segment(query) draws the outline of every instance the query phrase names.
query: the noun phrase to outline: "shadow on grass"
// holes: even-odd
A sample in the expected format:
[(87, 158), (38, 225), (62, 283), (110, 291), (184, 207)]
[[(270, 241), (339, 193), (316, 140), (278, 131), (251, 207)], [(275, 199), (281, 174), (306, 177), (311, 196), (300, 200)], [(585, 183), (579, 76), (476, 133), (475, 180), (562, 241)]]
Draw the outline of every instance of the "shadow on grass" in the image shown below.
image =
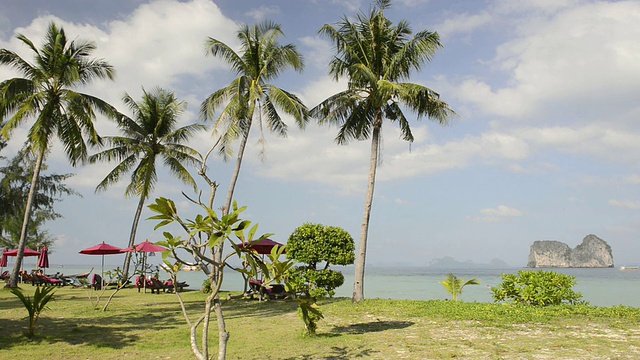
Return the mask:
[(55, 311), (45, 311), (38, 320), (34, 338), (28, 338), (26, 334), (28, 327), (27, 309), (20, 307), (15, 310), (24, 312), (24, 317), (20, 319), (3, 319), (0, 328), (0, 349), (10, 349), (16, 346), (58, 343), (66, 343), (70, 345), (86, 345), (114, 349), (123, 349), (130, 346), (134, 346), (144, 333), (145, 329), (152, 329), (161, 331), (165, 329), (173, 329), (183, 324), (174, 314), (163, 311), (156, 313), (150, 313), (148, 306), (143, 309), (132, 311), (128, 313), (102, 313), (106, 316), (94, 317), (84, 317), (62, 318), (56, 317)]
[(345, 326), (337, 326), (332, 329), (331, 333), (362, 334), (372, 332), (377, 332), (389, 330), (394, 329), (403, 329), (414, 325), (414, 322), (408, 321), (375, 321), (377, 322), (361, 323), (353, 324)]
[(330, 360), (345, 360), (359, 358), (371, 358), (377, 351), (367, 348), (361, 346), (356, 348), (350, 347), (332, 347), (330, 352), (326, 353), (318, 354), (311, 354), (299, 355), (290, 358), (286, 358), (285, 360), (302, 359), (307, 360), (316, 359), (320, 358)]

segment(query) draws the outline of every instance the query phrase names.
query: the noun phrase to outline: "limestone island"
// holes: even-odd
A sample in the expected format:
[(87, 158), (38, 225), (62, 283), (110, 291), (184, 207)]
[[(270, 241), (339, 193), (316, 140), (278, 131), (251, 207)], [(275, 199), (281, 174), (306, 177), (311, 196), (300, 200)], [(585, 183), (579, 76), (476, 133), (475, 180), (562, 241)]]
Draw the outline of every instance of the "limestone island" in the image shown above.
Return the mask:
[(572, 249), (565, 243), (557, 241), (535, 241), (531, 247), (527, 267), (532, 268), (610, 268), (614, 266), (612, 251), (607, 242), (592, 234), (588, 234), (583, 240), (581, 244)]

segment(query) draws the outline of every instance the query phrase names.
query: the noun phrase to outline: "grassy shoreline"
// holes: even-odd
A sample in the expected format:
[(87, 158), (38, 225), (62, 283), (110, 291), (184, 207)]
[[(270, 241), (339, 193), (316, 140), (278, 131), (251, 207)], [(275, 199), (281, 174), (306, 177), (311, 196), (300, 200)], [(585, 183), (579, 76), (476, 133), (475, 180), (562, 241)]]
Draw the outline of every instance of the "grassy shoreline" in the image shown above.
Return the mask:
[[(587, 306), (563, 306), (538, 308), (496, 304), (441, 301), (368, 300), (361, 304), (352, 304), (348, 298), (322, 300), (320, 304), (326, 318), (318, 325), (318, 337), (302, 338), (302, 323), (297, 316), (295, 303), (291, 301), (264, 302), (241, 300), (225, 301), (223, 305), (230, 337), (228, 359), (460, 359), (640, 359), (640, 309), (621, 306), (606, 308)], [(188, 342), (188, 331), (174, 294), (144, 294), (132, 289), (123, 290), (115, 297), (107, 313), (93, 308), (86, 289), (60, 288), (39, 321), (35, 339), (29, 339), (23, 334), (27, 326), (26, 311), (15, 297), (4, 289), (0, 291), (0, 358), (24, 356), (35, 359), (193, 359)], [(188, 309), (194, 317), (201, 312), (205, 295), (195, 291), (182, 293)], [(210, 336), (211, 352), (216, 354), (217, 328), (213, 325)], [(26, 285), (27, 294), (33, 294), (33, 287)], [(103, 302), (110, 293), (106, 292)]]

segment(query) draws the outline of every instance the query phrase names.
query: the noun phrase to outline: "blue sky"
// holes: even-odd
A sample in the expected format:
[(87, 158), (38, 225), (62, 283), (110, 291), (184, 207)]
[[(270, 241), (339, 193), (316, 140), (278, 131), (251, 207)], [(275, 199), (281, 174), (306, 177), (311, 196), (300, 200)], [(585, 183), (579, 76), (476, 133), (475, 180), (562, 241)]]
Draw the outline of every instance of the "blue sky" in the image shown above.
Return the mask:
[[(612, 245), (615, 265), (640, 264), (637, 235), (640, 231), (640, 101), (640, 3), (633, 1), (536, 0), (516, 2), (505, 0), (465, 1), (396, 0), (386, 15), (396, 23), (406, 18), (415, 32), (426, 29), (439, 32), (444, 46), (429, 65), (411, 79), (437, 91), (460, 116), (445, 128), (427, 120), (411, 122), (416, 141), (409, 147), (392, 124), (386, 123), (371, 222), (367, 265), (424, 265), (444, 255), (485, 264), (497, 257), (514, 266), (525, 266), (530, 246), (535, 240), (559, 240), (575, 248), (587, 234), (596, 234)], [(99, 96), (124, 111), (121, 98), (125, 91), (138, 100), (142, 87), (162, 86), (190, 104), (182, 122), (198, 122), (198, 106), (207, 95), (227, 84), (233, 76), (221, 61), (204, 55), (204, 42), (208, 35), (234, 45), (236, 25), (269, 19), (281, 24), (286, 36), (282, 41), (294, 43), (306, 59), (304, 73), (286, 72), (274, 83), (299, 95), (310, 108), (345, 86), (326, 76), (333, 47), (316, 33), (323, 26), (371, 7), (368, 1), (279, 0), (275, 1), (194, 0), (190, 1), (0, 1), (0, 47), (11, 49), (30, 59), (30, 53), (13, 38), (18, 31), (38, 43), (51, 20), (64, 27), (68, 35), (97, 42), (96, 56), (107, 60), (117, 69), (117, 81), (96, 83), (81, 91)], [(266, 135), (266, 158), (261, 162), (258, 131), (254, 131), (236, 192), (237, 202), (248, 207), (245, 216), (260, 224), (260, 231), (274, 233), (273, 240), (284, 242), (295, 228), (307, 221), (342, 227), (358, 240), (366, 185), (369, 142), (353, 142), (346, 146), (335, 145), (336, 129), (309, 124), (303, 132), (291, 124), (287, 139)], [(115, 164), (102, 164), (71, 168), (57, 144), (47, 162), (51, 171), (77, 174), (68, 183), (84, 196), (66, 199), (57, 206), (64, 218), (48, 224), (57, 241), (51, 262), (69, 264), (100, 262), (76, 252), (103, 241), (118, 246), (126, 245), (137, 200), (122, 198), (127, 181), (96, 195), (93, 189)], [(154, 195), (172, 198), (188, 213), (189, 208), (179, 191), (190, 191), (162, 172)], [(221, 184), (216, 207), (223, 203), (233, 165), (216, 158), (209, 161), (210, 176)], [(159, 240), (162, 233), (153, 231), (154, 222), (143, 221), (137, 239)], [(15, 132), (13, 140), (3, 155), (12, 156), (24, 140), (26, 127)], [(205, 153), (212, 143), (211, 132), (205, 132), (192, 142), (192, 146)], [(102, 135), (117, 135), (116, 127), (104, 119), (97, 120)], [(0, 80), (14, 75), (8, 69), (0, 67)], [(107, 259), (116, 265), (121, 259)]]

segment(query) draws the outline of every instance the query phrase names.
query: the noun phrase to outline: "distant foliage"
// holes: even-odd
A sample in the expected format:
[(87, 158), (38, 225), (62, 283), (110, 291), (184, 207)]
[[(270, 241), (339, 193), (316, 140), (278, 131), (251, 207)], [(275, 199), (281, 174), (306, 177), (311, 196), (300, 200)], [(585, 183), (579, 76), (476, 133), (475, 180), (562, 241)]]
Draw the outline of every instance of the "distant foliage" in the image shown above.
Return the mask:
[(502, 274), (502, 278), (503, 282), (498, 286), (492, 288), (493, 297), (496, 302), (505, 301), (512, 301), (519, 304), (538, 306), (558, 305), (564, 303), (573, 304), (586, 303), (582, 300), (582, 294), (578, 292), (573, 291), (573, 286), (577, 284), (575, 277), (550, 271), (526, 271), (522, 270), (515, 274)]

